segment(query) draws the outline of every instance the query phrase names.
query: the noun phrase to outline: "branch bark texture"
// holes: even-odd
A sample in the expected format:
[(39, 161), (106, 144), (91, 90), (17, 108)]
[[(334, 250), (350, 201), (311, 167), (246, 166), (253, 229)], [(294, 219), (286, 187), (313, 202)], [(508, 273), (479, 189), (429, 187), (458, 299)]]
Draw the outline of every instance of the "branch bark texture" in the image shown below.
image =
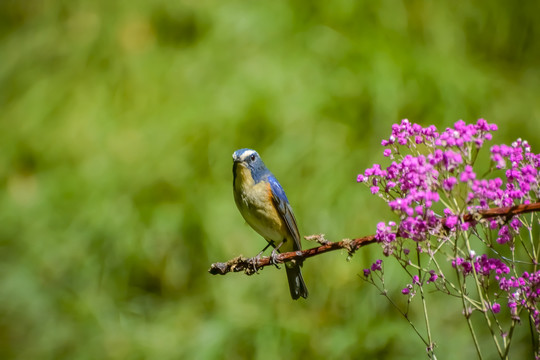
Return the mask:
[[(256, 257), (248, 258), (240, 256), (224, 262), (213, 263), (209, 270), (210, 274), (217, 275), (224, 275), (230, 272), (244, 272), (250, 276), (266, 266), (293, 260), (301, 262), (308, 258), (339, 249), (346, 249), (350, 256), (361, 247), (377, 242), (375, 234), (353, 239), (347, 239), (337, 242), (326, 241), (323, 236), (317, 235), (307, 237), (320, 243), (320, 246), (301, 251), (281, 253), (274, 257), (274, 263), (271, 256), (263, 257)], [(516, 215), (533, 212), (540, 211), (540, 202), (529, 204), (525, 204), (509, 207), (493, 208), (479, 211), (475, 213), (464, 214), (462, 218), (463, 222), (472, 222), (495, 217), (500, 217), (507, 220)], [(445, 227), (446, 218), (442, 218), (441, 223)]]

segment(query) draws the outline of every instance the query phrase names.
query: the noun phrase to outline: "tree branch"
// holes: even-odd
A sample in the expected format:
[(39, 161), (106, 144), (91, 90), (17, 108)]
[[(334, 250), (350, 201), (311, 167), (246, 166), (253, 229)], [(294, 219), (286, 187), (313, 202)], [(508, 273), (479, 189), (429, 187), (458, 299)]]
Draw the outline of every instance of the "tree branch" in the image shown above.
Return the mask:
[[(275, 262), (278, 263), (294, 260), (301, 262), (306, 259), (324, 253), (340, 249), (346, 249), (351, 256), (356, 250), (362, 247), (377, 242), (374, 235), (370, 235), (359, 238), (351, 239), (347, 239), (337, 242), (326, 241), (322, 235), (313, 235), (306, 238), (322, 243), (319, 247), (312, 248), (301, 251), (281, 253), (275, 257)], [(239, 256), (226, 262), (219, 262), (212, 264), (209, 270), (210, 274), (217, 275), (224, 275), (230, 272), (244, 272), (249, 276), (268, 265), (272, 265), (271, 257), (257, 257), (247, 258)], [(470, 222), (496, 217), (505, 217), (507, 220), (516, 215), (532, 212), (540, 211), (540, 201), (532, 204), (526, 204), (509, 207), (493, 208), (479, 211), (476, 213), (471, 213), (463, 215), (463, 221)], [(445, 228), (446, 218), (441, 218), (441, 223)]]

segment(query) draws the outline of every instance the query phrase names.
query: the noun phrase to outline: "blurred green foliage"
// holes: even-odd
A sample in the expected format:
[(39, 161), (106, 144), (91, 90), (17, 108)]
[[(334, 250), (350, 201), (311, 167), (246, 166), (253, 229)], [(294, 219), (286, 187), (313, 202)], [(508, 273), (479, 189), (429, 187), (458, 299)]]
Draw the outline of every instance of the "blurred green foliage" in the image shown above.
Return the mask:
[[(370, 358), (407, 359), (424, 357), (424, 346), (390, 304), (357, 276), (382, 253), (377, 246), (362, 250), (347, 263), (345, 253), (328, 254), (306, 261), (303, 272), (311, 294), (307, 301), (290, 301), (284, 272), (269, 268), (252, 277), (232, 274), (222, 278), (208, 275), (209, 264), (239, 255), (255, 255), (265, 242), (243, 222), (232, 200), (231, 153), (239, 147), (255, 147), (287, 191), (303, 234), (325, 233), (331, 241), (373, 233), (377, 222), (393, 218), (383, 203), (355, 182), (357, 172), (383, 159), (379, 141), (388, 135), (391, 124), (403, 118), (444, 128), (461, 118), (471, 123), (481, 116), (500, 125), (493, 143), (509, 142), (518, 137), (527, 138), (536, 152), (540, 151), (540, 83), (539, 2), (495, 1), (485, 3), (402, 1), (170, 1), (4, 0), (0, 2), (0, 326), (0, 357), (19, 359), (191, 359)], [(441, 358), (475, 357), (458, 301), (433, 294), (431, 315)], [(530, 354), (524, 325), (522, 335), (516, 335), (513, 355)], [(405, 280), (389, 263), (386, 272), (397, 294)], [(421, 328), (420, 311), (415, 319)]]

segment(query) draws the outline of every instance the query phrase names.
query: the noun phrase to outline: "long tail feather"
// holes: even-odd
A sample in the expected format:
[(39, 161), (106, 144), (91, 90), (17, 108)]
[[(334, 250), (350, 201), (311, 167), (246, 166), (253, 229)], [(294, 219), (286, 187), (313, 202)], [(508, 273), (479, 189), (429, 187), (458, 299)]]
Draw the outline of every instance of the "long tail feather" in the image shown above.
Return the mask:
[(294, 266), (286, 267), (286, 271), (288, 279), (289, 286), (292, 299), (297, 300), (300, 296), (307, 299), (308, 294), (308, 290), (303, 279), (300, 269), (300, 265), (292, 265)]

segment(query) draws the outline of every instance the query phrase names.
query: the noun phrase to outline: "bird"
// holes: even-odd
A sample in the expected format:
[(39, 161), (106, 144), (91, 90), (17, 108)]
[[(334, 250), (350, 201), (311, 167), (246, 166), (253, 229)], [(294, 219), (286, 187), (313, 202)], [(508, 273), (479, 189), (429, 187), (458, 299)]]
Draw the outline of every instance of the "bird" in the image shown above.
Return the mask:
[[(274, 256), (276, 251), (301, 251), (301, 240), (293, 210), (283, 189), (279, 182), (266, 166), (257, 152), (252, 149), (244, 148), (234, 151), (233, 156), (233, 190), (235, 202), (241, 214), (247, 223), (269, 243), (261, 253), (270, 245), (274, 248), (272, 255)], [(293, 260), (285, 263), (290, 292), (292, 299), (296, 300), (300, 297), (307, 298), (308, 291), (302, 276), (300, 262)]]

